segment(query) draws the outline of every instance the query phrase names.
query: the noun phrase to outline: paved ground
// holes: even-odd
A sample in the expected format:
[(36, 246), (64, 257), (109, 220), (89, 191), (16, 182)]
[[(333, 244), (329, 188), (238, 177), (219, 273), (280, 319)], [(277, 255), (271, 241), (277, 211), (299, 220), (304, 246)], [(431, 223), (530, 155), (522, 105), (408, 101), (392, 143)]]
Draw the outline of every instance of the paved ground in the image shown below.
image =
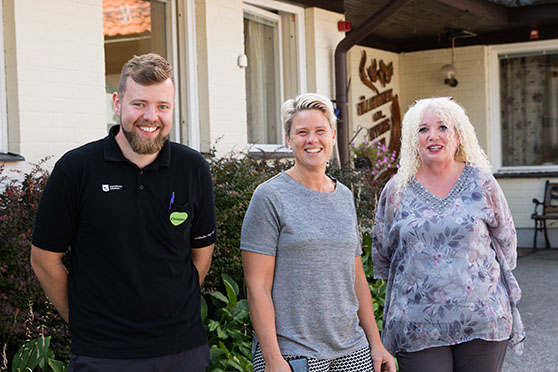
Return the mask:
[[(546, 250), (542, 249), (532, 254), (521, 255), (518, 260), (518, 264), (514, 272), (522, 290), (522, 297), (519, 308), (526, 330), (526, 336), (525, 347), (523, 355), (519, 356), (509, 349), (504, 364), (503, 372), (558, 372), (558, 249)], [(520, 254), (526, 252), (521, 249)]]

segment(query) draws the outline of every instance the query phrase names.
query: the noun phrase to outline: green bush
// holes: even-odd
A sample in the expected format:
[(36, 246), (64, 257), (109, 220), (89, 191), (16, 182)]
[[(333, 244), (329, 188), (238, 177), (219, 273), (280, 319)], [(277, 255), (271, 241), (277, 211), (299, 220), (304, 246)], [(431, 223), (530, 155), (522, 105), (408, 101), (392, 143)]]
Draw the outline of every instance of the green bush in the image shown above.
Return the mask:
[(5, 356), (8, 362), (25, 341), (43, 336), (52, 336), (52, 350), (60, 357), (69, 359), (69, 331), (65, 323), (50, 304), (31, 269), (29, 257), (32, 228), (39, 199), (48, 178), (48, 172), (42, 168), (42, 161), (26, 173), (16, 171), (9, 175), (0, 165), (0, 182), (4, 187), (0, 195), (0, 240), (2, 248), (0, 254), (0, 348), (5, 348)]
[[(261, 159), (233, 154), (225, 157), (209, 159), (214, 185), (218, 230), (218, 238), (211, 268), (202, 289), (206, 303), (204, 321), (208, 334), (212, 356), (210, 371), (245, 371), (251, 367), (250, 347), (252, 332), (247, 307), (239, 245), (242, 222), (253, 192), (259, 184), (292, 166), (292, 161), (272, 159)], [(0, 182), (5, 185), (0, 194), (0, 241), (2, 245), (0, 257), (0, 348), (4, 347), (7, 360), (12, 360), (15, 353), (22, 345), (41, 336), (50, 337), (50, 347), (61, 360), (68, 360), (70, 353), (69, 333), (66, 325), (47, 300), (30, 267), (29, 260), (31, 233), (39, 198), (49, 176), (40, 163), (27, 173), (18, 173), (10, 178), (0, 166)], [(376, 318), (381, 326), (385, 288), (384, 281), (373, 281), (370, 250), (371, 240), (368, 233), (372, 226), (377, 197), (385, 182), (370, 174), (369, 170), (342, 168), (331, 164), (326, 171), (353, 191), (360, 228), (363, 235), (363, 262), (375, 303), (374, 307)]]
[(243, 219), (255, 188), (261, 183), (292, 166), (292, 162), (275, 159), (267, 159), (259, 160), (249, 156), (240, 157), (236, 153), (221, 158), (213, 157), (209, 159), (210, 166), (213, 179), (217, 221), (217, 240), (210, 270), (204, 282), (204, 290), (223, 289), (221, 282), (221, 273), (225, 272), (236, 282), (243, 283), (243, 274), (240, 256), (240, 236)]
[(241, 294), (243, 298), (239, 298), (241, 292), (237, 283), (228, 275), (222, 274), (223, 283), (226, 289), (226, 295), (218, 291), (210, 293), (212, 306), (215, 310), (216, 319), (208, 319), (207, 314), (207, 305), (202, 296), (202, 318), (207, 330), (210, 348), (210, 363), (207, 370), (212, 372), (235, 371), (248, 372), (252, 371), (251, 348), (253, 333), (251, 326), (248, 304), (244, 290)]
[(66, 364), (56, 359), (53, 350), (49, 349), (51, 337), (41, 336), (24, 344), (18, 351), (14, 357), (12, 365), (12, 372), (25, 372), (34, 370), (37, 366), (43, 372), (63, 372), (67, 370)]

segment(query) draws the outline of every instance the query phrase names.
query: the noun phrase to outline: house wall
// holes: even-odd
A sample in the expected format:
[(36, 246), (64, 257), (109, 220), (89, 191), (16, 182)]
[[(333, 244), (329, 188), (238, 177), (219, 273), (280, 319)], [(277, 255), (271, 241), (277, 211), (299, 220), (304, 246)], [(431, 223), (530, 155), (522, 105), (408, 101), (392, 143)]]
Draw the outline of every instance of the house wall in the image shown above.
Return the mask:
[[(104, 92), (104, 58), (101, 2), (94, 0), (75, 1), (71, 0), (42, 2), (30, 0), (6, 0), (4, 4), (7, 90), (9, 134), (9, 151), (23, 155), (28, 162), (36, 162), (45, 156), (52, 155), (54, 160), (70, 149), (106, 135)], [(19, 163), (11, 163), (11, 167), (17, 167)]]
[(205, 151), (215, 144), (219, 154), (224, 154), (234, 149), (243, 151), (247, 145), (245, 77), (243, 69), (238, 66), (238, 56), (244, 54), (243, 17), (243, 2), (239, 0), (197, 0), (196, 5), (196, 22), (198, 62), (198, 78), (200, 93), (201, 150)]
[[(457, 73), (458, 87), (451, 87), (444, 84), (441, 68), (444, 64), (451, 63), (451, 49), (444, 49), (401, 54), (400, 59), (402, 108), (409, 107), (415, 99), (419, 98), (443, 96), (451, 96), (464, 107), (474, 126), (481, 146), (488, 154), (490, 160), (494, 156), (491, 154), (489, 116), (490, 111), (488, 53), (488, 48), (484, 46), (473, 46), (469, 47), (455, 48), (454, 63)], [(530, 217), (533, 212), (532, 197), (542, 198), (545, 179), (531, 178), (497, 178), (504, 192), (511, 210), (518, 233), (520, 245), (525, 246), (532, 246), (533, 223)]]
[[(245, 76), (245, 69), (238, 67), (238, 56), (244, 54), (243, 11), (243, 0), (196, 0), (196, 37), (198, 60), (198, 75), (200, 99), (201, 139), (201, 150), (206, 151), (214, 145), (219, 156), (232, 151), (244, 151), (248, 148)], [(333, 53), (338, 42), (344, 38), (344, 33), (337, 32), (337, 21), (342, 20), (344, 15), (316, 8), (309, 8), (304, 11), (304, 18), (306, 62), (305, 66), (307, 79), (305, 91), (314, 91), (333, 98), (334, 93), (334, 70)]]
[(307, 88), (308, 92), (316, 92), (334, 100), (335, 94), (334, 55), (335, 49), (339, 42), (344, 39), (345, 33), (338, 31), (337, 26), (338, 21), (344, 20), (344, 15), (318, 8), (307, 8), (305, 12), (306, 50), (307, 66)]
[(443, 65), (451, 63), (451, 49), (444, 49), (407, 53), (401, 53), (400, 58), (400, 70), (401, 106), (403, 115), (416, 99), (432, 97), (451, 96), (464, 107), (476, 131), (481, 146), (487, 153), (489, 149), (488, 122), (488, 54), (485, 46), (472, 46), (468, 47), (455, 48), (454, 55), (454, 66), (457, 72), (456, 77), (459, 83), (455, 88), (445, 84), (441, 69)]
[[(490, 153), (491, 136), (489, 122), (490, 108), (489, 49), (485, 46), (456, 47), (454, 51), (454, 63), (457, 73), (458, 86), (452, 87), (444, 84), (441, 69), (443, 65), (451, 63), (451, 49), (446, 49), (397, 54), (356, 46), (348, 52), (348, 72), (351, 82), (349, 97), (350, 133), (355, 134), (359, 125), (368, 128), (373, 114), (376, 110), (361, 116), (357, 116), (356, 105), (360, 97), (369, 97), (376, 94), (362, 83), (359, 76), (359, 67), (362, 49), (367, 53), (366, 67), (372, 58), (381, 59), (394, 62), (394, 75), (391, 85), (400, 98), (402, 116), (415, 99), (431, 97), (450, 96), (465, 108), (474, 126), (481, 146), (492, 160), (494, 154)], [(518, 246), (529, 247), (533, 244), (534, 224), (530, 217), (533, 211), (532, 197), (542, 199), (545, 178), (497, 178), (507, 199), (518, 233)], [(550, 239), (555, 242), (558, 237), (558, 229), (551, 228)], [(354, 142), (358, 143), (365, 138), (362, 130)], [(539, 248), (544, 244), (542, 234), (538, 235)], [(558, 178), (549, 178), (557, 183)]]
[[(504, 192), (510, 208), (518, 234), (518, 245), (521, 247), (531, 247), (533, 243), (534, 223), (530, 217), (534, 210), (534, 204), (531, 199), (536, 198), (542, 202), (544, 198), (544, 184), (547, 179), (553, 182), (558, 182), (558, 177), (542, 177), (540, 178), (498, 178), (498, 181)], [(551, 221), (548, 225), (549, 229), (549, 237), (551, 244), (554, 244), (554, 248), (557, 248), (558, 234), (557, 224)], [(544, 241), (543, 234), (539, 233), (537, 237), (538, 247), (544, 247)]]

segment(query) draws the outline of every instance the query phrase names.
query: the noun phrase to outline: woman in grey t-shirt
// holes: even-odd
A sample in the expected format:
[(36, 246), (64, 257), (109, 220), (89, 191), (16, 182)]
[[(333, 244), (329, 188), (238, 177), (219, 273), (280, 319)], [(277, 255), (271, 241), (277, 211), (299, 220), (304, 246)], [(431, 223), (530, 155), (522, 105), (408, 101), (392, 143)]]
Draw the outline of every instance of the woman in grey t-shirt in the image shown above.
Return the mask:
[(295, 166), (259, 185), (253, 196), (242, 226), (241, 246), (251, 317), (256, 335), (254, 342), (254, 371), (291, 371), (288, 361), (302, 357), (307, 358), (309, 371), (361, 371), (384, 370), (395, 372), (394, 360), (382, 344), (374, 317), (370, 292), (362, 265), (360, 241), (352, 193), (348, 188), (325, 174), (326, 164), (331, 154), (336, 134), (333, 107), (328, 98), (315, 94), (305, 94), (283, 103), (282, 112), (286, 139), (295, 157)]

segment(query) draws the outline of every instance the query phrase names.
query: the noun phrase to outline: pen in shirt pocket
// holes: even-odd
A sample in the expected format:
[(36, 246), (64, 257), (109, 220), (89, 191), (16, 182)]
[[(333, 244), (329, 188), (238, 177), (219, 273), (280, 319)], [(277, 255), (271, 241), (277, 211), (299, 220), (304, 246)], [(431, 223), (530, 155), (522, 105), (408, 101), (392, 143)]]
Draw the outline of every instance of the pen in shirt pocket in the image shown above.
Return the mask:
[(172, 192), (170, 199), (168, 210), (169, 208), (169, 212), (174, 202), (175, 196), (175, 192)]

